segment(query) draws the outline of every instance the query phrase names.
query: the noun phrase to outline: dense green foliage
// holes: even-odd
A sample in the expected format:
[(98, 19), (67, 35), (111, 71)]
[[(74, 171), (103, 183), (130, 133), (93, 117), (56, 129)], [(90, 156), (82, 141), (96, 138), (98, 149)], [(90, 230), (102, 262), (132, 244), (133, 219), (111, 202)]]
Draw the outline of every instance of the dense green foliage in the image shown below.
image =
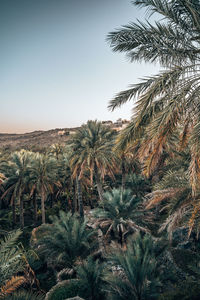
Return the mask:
[(154, 252), (155, 245), (150, 235), (146, 235), (142, 238), (139, 234), (134, 239), (129, 241), (126, 252), (121, 251), (114, 252), (110, 259), (115, 267), (116, 270), (114, 275), (112, 271), (106, 278), (106, 279), (109, 284), (109, 288), (112, 299), (134, 300), (147, 299), (156, 299), (160, 291), (161, 284), (160, 279), (158, 259), (156, 259), (156, 255)]
[(200, 272), (199, 267), (200, 249), (199, 228), (200, 214), (200, 162), (199, 123), (200, 119), (199, 100), (199, 66), (200, 4), (199, 0), (133, 0), (136, 6), (146, 8), (148, 12), (160, 14), (161, 18), (152, 24), (150, 21), (133, 23), (109, 34), (108, 39), (114, 51), (126, 52), (132, 61), (159, 62), (165, 70), (158, 75), (148, 78), (127, 90), (120, 93), (111, 101), (110, 108), (114, 109), (134, 97), (137, 101), (132, 120), (126, 128), (118, 132), (97, 121), (89, 121), (70, 136), (67, 144), (63, 145), (56, 144), (40, 152), (22, 149), (14, 152), (2, 148), (0, 155), (0, 299), (15, 300), (33, 300), (37, 299), (54, 300), (65, 300), (72, 297), (79, 296), (86, 300), (169, 300), (175, 299), (196, 300), (200, 298)]
[(46, 224), (41, 226), (40, 230), (43, 230), (43, 235), (37, 238), (34, 243), (34, 247), (38, 250), (41, 255), (44, 255), (46, 261), (50, 262), (54, 265), (60, 265), (63, 267), (71, 267), (75, 264), (77, 259), (82, 259), (91, 253), (95, 248), (95, 232), (93, 229), (87, 228), (87, 220), (83, 221), (79, 220), (77, 216), (70, 213), (67, 214), (60, 210), (59, 217), (55, 216), (51, 217), (52, 222), (51, 226)]

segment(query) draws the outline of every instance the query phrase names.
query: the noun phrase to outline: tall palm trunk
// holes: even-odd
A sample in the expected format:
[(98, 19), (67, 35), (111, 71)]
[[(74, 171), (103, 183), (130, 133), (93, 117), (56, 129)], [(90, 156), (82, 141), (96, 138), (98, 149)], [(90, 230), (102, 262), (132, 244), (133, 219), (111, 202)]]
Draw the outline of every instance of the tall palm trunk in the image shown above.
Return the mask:
[(74, 214), (77, 210), (77, 197), (76, 184), (72, 183), (73, 194), (72, 203), (72, 214)]
[(18, 194), (20, 205), (20, 228), (23, 229), (24, 227), (24, 207), (23, 196), (21, 195), (21, 191), (19, 191), (19, 196)]
[(94, 174), (97, 186), (97, 189), (100, 201), (103, 201), (103, 193), (104, 193), (100, 177), (98, 171), (98, 169), (96, 164), (95, 162), (94, 169)]
[(45, 224), (45, 197), (46, 195), (44, 186), (42, 184), (41, 191), (41, 204), (42, 218), (42, 223)]
[(83, 207), (82, 194), (81, 183), (79, 178), (77, 175), (76, 178), (77, 191), (78, 199), (79, 209), (80, 217), (82, 217), (83, 219), (84, 215)]
[(15, 195), (13, 195), (11, 200), (12, 204), (12, 223), (13, 229), (15, 227), (16, 223), (16, 206), (15, 199)]
[(36, 226), (37, 222), (37, 204), (36, 191), (34, 191), (33, 195), (33, 199), (34, 213), (34, 223)]

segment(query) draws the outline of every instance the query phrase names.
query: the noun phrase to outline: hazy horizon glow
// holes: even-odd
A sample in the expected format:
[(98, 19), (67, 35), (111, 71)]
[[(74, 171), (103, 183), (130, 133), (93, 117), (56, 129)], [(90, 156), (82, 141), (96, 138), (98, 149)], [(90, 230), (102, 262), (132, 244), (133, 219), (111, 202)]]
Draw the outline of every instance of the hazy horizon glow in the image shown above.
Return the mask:
[(116, 121), (119, 117), (129, 119), (131, 115), (132, 102), (113, 112), (107, 110), (109, 100), (118, 92), (127, 88), (130, 84), (138, 82), (139, 78), (153, 74), (157, 72), (156, 66), (136, 63), (130, 65), (124, 54), (113, 53), (105, 41), (107, 33), (131, 21), (143, 18), (143, 11), (139, 11), (127, 0), (58, 0), (0, 0), (0, 40), (1, 44), (0, 57), (0, 101), (1, 105), (0, 126), (0, 133), (22, 133), (37, 130), (46, 130), (56, 128), (72, 127), (79, 126), (89, 119), (108, 120)]

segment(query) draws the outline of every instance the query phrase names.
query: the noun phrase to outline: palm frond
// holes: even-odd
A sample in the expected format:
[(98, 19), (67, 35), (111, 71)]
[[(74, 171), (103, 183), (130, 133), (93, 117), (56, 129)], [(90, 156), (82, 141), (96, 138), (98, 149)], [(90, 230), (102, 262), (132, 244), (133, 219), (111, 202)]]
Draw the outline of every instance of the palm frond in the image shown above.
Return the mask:
[(21, 276), (14, 276), (9, 280), (7, 280), (5, 284), (1, 287), (0, 294), (0, 298), (4, 298), (4, 296), (11, 294), (18, 289), (21, 285), (25, 283), (26, 281), (25, 277)]

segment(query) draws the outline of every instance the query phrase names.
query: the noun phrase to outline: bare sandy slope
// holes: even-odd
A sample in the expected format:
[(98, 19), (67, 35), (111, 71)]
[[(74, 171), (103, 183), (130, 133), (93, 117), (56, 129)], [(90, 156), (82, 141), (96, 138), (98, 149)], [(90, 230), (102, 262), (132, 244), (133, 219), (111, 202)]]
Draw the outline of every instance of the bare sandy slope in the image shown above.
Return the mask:
[(51, 145), (55, 143), (64, 143), (68, 140), (70, 135), (74, 133), (76, 130), (76, 128), (67, 128), (63, 129), (56, 129), (45, 131), (35, 131), (30, 133), (20, 134), (1, 134), (0, 132), (0, 148), (4, 148), (19, 149), (24, 148), (29, 149), (33, 148), (37, 149), (46, 147)]

